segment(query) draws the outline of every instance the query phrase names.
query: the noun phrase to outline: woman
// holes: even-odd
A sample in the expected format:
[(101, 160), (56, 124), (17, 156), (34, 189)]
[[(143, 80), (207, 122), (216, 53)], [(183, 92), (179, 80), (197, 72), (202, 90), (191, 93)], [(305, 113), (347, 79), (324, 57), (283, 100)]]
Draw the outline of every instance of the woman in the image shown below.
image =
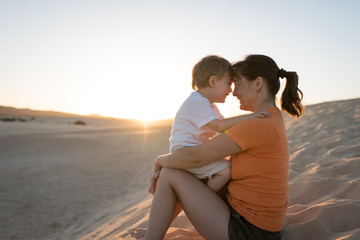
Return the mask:
[[(172, 221), (177, 202), (179, 202), (197, 231), (206, 239), (279, 239), (288, 202), (288, 171), (289, 157), (287, 139), (284, 122), (280, 110), (276, 108), (275, 97), (280, 87), (279, 78), (286, 78), (286, 85), (281, 97), (281, 108), (291, 116), (298, 117), (303, 113), (302, 98), (302, 93), (298, 88), (298, 77), (296, 72), (288, 72), (279, 68), (271, 58), (263, 55), (249, 55), (242, 61), (233, 64), (235, 74), (233, 78), (235, 86), (233, 94), (240, 102), (240, 109), (255, 112), (266, 110), (270, 113), (271, 117), (267, 119), (256, 118), (243, 121), (231, 128), (225, 133), (199, 146), (183, 148), (170, 154), (160, 156), (155, 160), (154, 175), (152, 183), (158, 178), (157, 188), (152, 204), (146, 239), (162, 239), (169, 227)], [(232, 171), (225, 200), (189, 173), (183, 169), (199, 167), (231, 154)], [(154, 183), (149, 190), (154, 192)]]

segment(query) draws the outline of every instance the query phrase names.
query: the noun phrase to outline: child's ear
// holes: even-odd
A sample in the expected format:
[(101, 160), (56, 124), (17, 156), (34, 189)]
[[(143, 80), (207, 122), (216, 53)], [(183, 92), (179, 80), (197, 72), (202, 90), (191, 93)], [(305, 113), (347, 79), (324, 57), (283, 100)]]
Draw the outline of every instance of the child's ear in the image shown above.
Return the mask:
[(212, 75), (209, 79), (209, 85), (210, 87), (214, 87), (215, 85), (216, 80), (216, 76)]

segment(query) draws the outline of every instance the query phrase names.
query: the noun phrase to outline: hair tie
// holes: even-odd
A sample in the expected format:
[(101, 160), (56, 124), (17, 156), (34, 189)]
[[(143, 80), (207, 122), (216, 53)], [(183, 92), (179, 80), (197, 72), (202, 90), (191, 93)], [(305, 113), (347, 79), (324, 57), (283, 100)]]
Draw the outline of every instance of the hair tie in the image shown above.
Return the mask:
[(278, 72), (278, 77), (283, 78), (285, 77), (286, 72), (287, 71), (281, 68)]

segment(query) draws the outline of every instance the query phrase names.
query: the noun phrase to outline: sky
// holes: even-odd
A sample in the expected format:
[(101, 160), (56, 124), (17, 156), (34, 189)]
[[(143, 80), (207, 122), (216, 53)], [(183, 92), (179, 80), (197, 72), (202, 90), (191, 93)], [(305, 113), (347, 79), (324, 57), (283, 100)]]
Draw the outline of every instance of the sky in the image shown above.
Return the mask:
[[(232, 62), (239, 61), (249, 54), (265, 54), (274, 59), (280, 68), (297, 72), (299, 76), (299, 88), (304, 92), (304, 105), (360, 97), (360, 78), (357, 73), (360, 68), (360, 1), (353, 0), (283, 1), (232, 1), (194, 0), (174, 1), (102, 0), (40, 1), (0, 0), (0, 105), (41, 110), (50, 110), (82, 114), (97, 114), (119, 118), (130, 118), (146, 120), (173, 118), (181, 104), (191, 94), (191, 72), (194, 65), (203, 57), (209, 54), (217, 54)], [(226, 118), (240, 113), (238, 100), (230, 95), (224, 104), (217, 105)]]

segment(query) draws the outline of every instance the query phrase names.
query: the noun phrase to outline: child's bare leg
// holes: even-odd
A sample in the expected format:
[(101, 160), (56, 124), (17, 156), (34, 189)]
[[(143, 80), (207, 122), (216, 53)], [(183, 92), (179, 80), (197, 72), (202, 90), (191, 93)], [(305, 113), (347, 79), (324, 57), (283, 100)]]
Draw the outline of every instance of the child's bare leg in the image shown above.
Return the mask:
[(208, 180), (207, 185), (210, 188), (216, 192), (220, 191), (225, 184), (230, 180), (231, 169), (232, 168), (228, 167), (213, 175), (211, 179)]

